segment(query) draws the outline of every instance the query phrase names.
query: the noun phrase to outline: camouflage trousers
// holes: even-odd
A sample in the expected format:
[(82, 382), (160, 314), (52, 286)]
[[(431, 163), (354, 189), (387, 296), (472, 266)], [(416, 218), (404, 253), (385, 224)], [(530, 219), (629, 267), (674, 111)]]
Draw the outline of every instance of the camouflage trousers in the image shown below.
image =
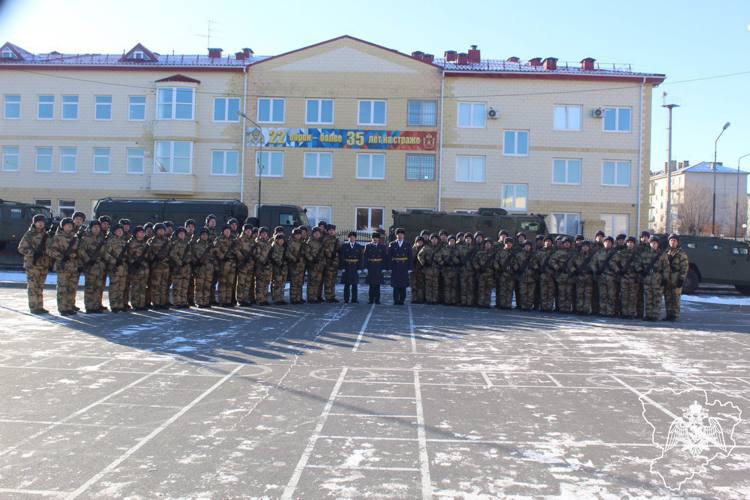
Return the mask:
[(205, 263), (194, 270), (195, 284), (195, 290), (194, 294), (196, 303), (199, 306), (203, 306), (210, 305), (213, 295), (212, 283), (214, 271), (214, 266), (210, 263)]
[(664, 289), (664, 298), (667, 318), (679, 318), (681, 309), (681, 300), (682, 288), (677, 288), (672, 282), (666, 287)]
[[(273, 302), (279, 302), (284, 301), (287, 273), (287, 266), (273, 266), (272, 280), (271, 285), (271, 294)], [(335, 289), (335, 282), (334, 287)]]
[(272, 269), (271, 265), (261, 266), (263, 265), (256, 265), (255, 274), (256, 289), (255, 293), (257, 302), (260, 304), (266, 304), (269, 302), (268, 297), (270, 283), (272, 279)]
[(28, 302), (30, 310), (32, 311), (44, 308), (43, 295), (44, 286), (48, 272), (48, 268), (46, 264), (44, 265), (37, 265), (26, 269)]
[(126, 291), (128, 272), (127, 265), (120, 265), (115, 268), (111, 268), (109, 274), (110, 278), (109, 291), (108, 293), (110, 309), (122, 309), (125, 303), (124, 299), (126, 295), (130, 296)]
[(188, 305), (188, 294), (190, 278), (192, 277), (191, 267), (188, 265), (181, 267), (175, 267), (172, 274), (172, 294), (174, 305), (179, 306), (183, 306)]
[(218, 293), (218, 302), (221, 304), (233, 304), (233, 293), (235, 285), (236, 271), (236, 264), (232, 261), (222, 263), (219, 270)]
[(420, 304), (425, 302), (425, 282), (423, 273), (421, 267), (414, 269), (410, 274), (411, 298), (411, 303)]
[(97, 264), (92, 266), (88, 271), (84, 272), (85, 281), (84, 296), (84, 304), (86, 310), (95, 310), (103, 307), (102, 301), (104, 289), (106, 281), (106, 274), (103, 269), (103, 264)]
[(460, 301), (462, 306), (473, 306), (476, 301), (476, 272), (468, 266), (464, 266), (459, 272), (460, 290)]
[(211, 283), (210, 299), (211, 303), (218, 303), (217, 296), (217, 287), (219, 279), (219, 265), (215, 266), (214, 267)]
[(324, 269), (321, 265), (313, 266), (308, 267), (307, 297), (307, 301), (318, 301), (321, 297), (320, 292), (322, 284)]
[(336, 285), (338, 274), (338, 265), (326, 265), (323, 282), (324, 284), (325, 296), (324, 294), (326, 300), (330, 300), (335, 299), (335, 293)]
[(456, 268), (448, 267), (443, 269), (441, 273), (442, 275), (444, 294), (444, 299), (443, 303), (446, 305), (455, 305), (459, 303), (460, 291), (458, 282), (459, 274)]
[(438, 304), (440, 284), (440, 270), (433, 265), (426, 268), (423, 271), (425, 279), (425, 299), (427, 304)]
[(648, 282), (644, 281), (643, 283), (644, 295), (644, 310), (646, 318), (659, 318), (661, 311), (661, 305), (662, 295), (661, 278), (658, 274), (656, 278), (651, 278)]
[(569, 278), (567, 276), (557, 280), (557, 295), (559, 311), (567, 313), (571, 312), (572, 300), (572, 284)]
[(551, 312), (554, 307), (556, 292), (556, 284), (552, 275), (548, 273), (543, 273), (540, 278), (539, 282), (540, 292), (540, 310), (546, 312)]
[(68, 311), (72, 310), (75, 304), (79, 273), (57, 272), (57, 301), (58, 311)]
[(508, 273), (501, 273), (497, 283), (496, 304), (498, 308), (509, 309), (512, 307), (512, 302), (515, 286), (515, 280), (512, 274)]
[(193, 275), (192, 276), (192, 272), (188, 279), (188, 280), (187, 298), (188, 304), (194, 305), (195, 303), (194, 290), (195, 292), (195, 279)]
[(638, 289), (636, 297), (637, 299), (636, 310), (636, 317), (641, 318), (644, 314), (644, 287), (642, 283), (637, 283)]
[(636, 315), (637, 307), (637, 296), (639, 285), (634, 278), (628, 278), (622, 277), (620, 284), (620, 290), (621, 314), (625, 317), (633, 317)]
[(583, 314), (589, 314), (593, 306), (593, 296), (595, 285), (593, 278), (590, 274), (588, 275), (582, 275), (577, 278), (576, 283), (576, 312)]
[(477, 299), (479, 307), (490, 307), (491, 303), (491, 297), (492, 291), (495, 285), (494, 273), (490, 268), (482, 273), (477, 275)]
[(303, 300), (303, 289), (305, 273), (305, 266), (303, 261), (299, 263), (293, 263), (289, 269), (290, 287), (289, 297), (291, 302), (299, 302)]
[[(598, 282), (592, 282), (592, 289), (591, 310), (592, 314), (599, 314), (600, 310), (599, 299), (599, 287)], [(616, 306), (616, 313), (618, 312)]]
[(137, 308), (142, 308), (147, 307), (148, 301), (148, 294), (147, 292), (149, 280), (149, 271), (148, 267), (144, 265), (133, 274), (130, 275), (130, 285), (131, 283), (130, 299), (132, 307)]
[(130, 287), (131, 280), (130, 276), (127, 270), (126, 271), (125, 281), (122, 300), (123, 302), (123, 306), (129, 305), (130, 301), (130, 293), (131, 285)]
[(236, 294), (237, 300), (241, 303), (250, 303), (255, 302), (255, 283), (254, 264), (251, 262), (247, 264), (240, 263), (238, 266)]
[(169, 301), (169, 277), (170, 271), (168, 267), (162, 265), (158, 265), (151, 269), (149, 281), (151, 293), (151, 300), (155, 306), (165, 306)]
[(600, 276), (598, 283), (599, 293), (599, 314), (603, 316), (612, 317), (615, 315), (615, 301), (617, 294), (617, 283), (614, 278), (615, 277), (605, 274)]
[(533, 280), (527, 279), (523, 279), (518, 282), (519, 293), (520, 299), (520, 308), (526, 311), (532, 311), (534, 304), (534, 295), (537, 281)]

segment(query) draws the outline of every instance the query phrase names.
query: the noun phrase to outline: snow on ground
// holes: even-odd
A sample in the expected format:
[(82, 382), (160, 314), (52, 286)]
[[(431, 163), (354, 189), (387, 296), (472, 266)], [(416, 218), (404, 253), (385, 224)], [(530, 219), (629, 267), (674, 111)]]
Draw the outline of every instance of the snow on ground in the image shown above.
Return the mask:
[(725, 296), (721, 297), (717, 296), (708, 296), (682, 295), (682, 302), (708, 303), (712, 304), (731, 305), (750, 305), (750, 297), (738, 295), (739, 296)]

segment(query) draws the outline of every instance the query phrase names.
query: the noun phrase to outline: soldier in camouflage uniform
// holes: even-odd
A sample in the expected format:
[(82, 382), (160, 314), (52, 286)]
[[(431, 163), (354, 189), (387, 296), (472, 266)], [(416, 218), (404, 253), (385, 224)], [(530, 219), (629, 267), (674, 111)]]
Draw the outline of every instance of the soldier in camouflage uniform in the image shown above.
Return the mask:
[[(204, 227), (209, 230), (209, 240), (212, 245), (218, 236), (219, 237), (221, 233), (217, 228), (217, 219), (215, 215), (211, 214), (206, 217), (205, 221), (206, 225)], [(217, 292), (219, 276), (219, 267), (218, 263), (214, 263), (213, 270), (214, 274), (212, 278), (211, 287), (211, 305), (218, 305), (219, 303), (217, 299)]]
[(160, 310), (166, 310), (170, 308), (169, 304), (169, 275), (170, 271), (169, 252), (171, 246), (171, 242), (166, 235), (166, 225), (159, 223), (154, 226), (155, 236), (151, 238), (148, 242), (150, 246), (147, 258), (150, 264), (149, 285), (151, 292), (151, 300), (155, 309)]
[(549, 266), (554, 272), (558, 293), (559, 314), (567, 314), (571, 312), (572, 291), (571, 280), (571, 273), (568, 266), (574, 255), (574, 251), (572, 248), (572, 240), (568, 237), (563, 238), (563, 248), (558, 251), (550, 260)]
[(460, 297), (460, 305), (463, 307), (469, 307), (473, 306), (476, 300), (476, 272), (473, 265), (474, 258), (477, 252), (481, 250), (474, 243), (474, 236), (470, 233), (466, 233), (464, 237), (464, 243), (461, 245), (457, 245), (460, 264), (459, 271)]
[(193, 243), (187, 238), (187, 231), (184, 227), (180, 227), (175, 231), (175, 235), (170, 252), (170, 257), (172, 265), (172, 275), (173, 287), (172, 291), (175, 309), (186, 309), (190, 307), (188, 300), (188, 290), (190, 279), (192, 275), (192, 263), (193, 259), (192, 250)]
[(215, 257), (214, 248), (210, 238), (210, 232), (208, 228), (202, 228), (198, 233), (198, 239), (194, 244), (192, 248), (193, 256), (193, 272), (195, 279), (195, 290), (194, 294), (197, 307), (202, 308), (211, 308), (212, 290), (212, 281), (214, 273), (214, 263)]
[(149, 306), (147, 298), (147, 290), (150, 270), (148, 263), (148, 255), (150, 247), (145, 237), (145, 231), (143, 227), (138, 226), (134, 229), (133, 236), (128, 243), (128, 249), (126, 252), (128, 271), (130, 277), (131, 289), (130, 296), (132, 307), (137, 311), (143, 311), (148, 310)]
[(302, 238), (302, 231), (299, 227), (292, 230), (292, 237), (287, 244), (287, 249), (286, 254), (290, 286), (290, 303), (295, 305), (304, 303), (303, 296), (303, 289), (306, 264), (304, 256), (304, 248), (305, 244)]
[[(123, 292), (122, 305), (122, 312), (126, 312), (130, 310), (130, 276), (127, 271), (125, 274), (125, 282)], [(132, 238), (131, 229), (132, 222), (124, 217), (117, 222), (122, 226), (123, 232), (122, 239), (127, 243)], [(127, 261), (123, 262), (127, 267)]]
[(259, 237), (256, 243), (253, 256), (255, 261), (256, 299), (259, 306), (267, 306), (271, 304), (268, 299), (269, 287), (273, 274), (271, 259), (271, 252), (272, 248), (271, 243), (268, 239), (268, 235), (269, 231), (267, 227), (261, 227), (259, 231)]
[(615, 280), (619, 282), (621, 310), (621, 315), (623, 319), (634, 319), (636, 313), (638, 284), (636, 280), (637, 276), (635, 269), (635, 262), (639, 254), (636, 248), (636, 240), (633, 236), (625, 238), (626, 244), (624, 249), (618, 252), (613, 259), (611, 265), (616, 274)]
[(484, 242), (483, 249), (478, 251), (473, 258), (472, 264), (475, 270), (477, 278), (477, 298), (479, 308), (490, 308), (491, 304), (491, 296), (495, 283), (493, 262), (494, 258), (493, 243), (491, 239), (487, 238)]
[(324, 227), (326, 233), (323, 237), (325, 264), (324, 277), (323, 281), (325, 302), (334, 303), (340, 302), (335, 297), (335, 289), (337, 281), (339, 267), (340, 251), (340, 244), (339, 240), (335, 235), (336, 225), (329, 224)]
[(670, 321), (675, 321), (679, 318), (681, 309), (681, 295), (683, 285), (689, 270), (689, 262), (686, 254), (679, 244), (679, 236), (675, 234), (671, 234), (668, 239), (669, 247), (667, 254), (670, 272), (668, 285), (664, 287), (665, 298), (666, 316), (663, 320)]
[[(194, 219), (186, 219), (184, 226), (186, 230), (186, 240), (190, 243), (195, 243), (198, 239), (198, 235), (196, 232), (196, 223)], [(196, 305), (194, 296), (195, 286), (195, 279), (191, 267), (191, 272), (188, 281), (188, 288), (187, 295), (188, 305), (192, 306)], [(192, 252), (192, 245), (191, 247), (191, 254)]]
[(75, 304), (75, 298), (78, 284), (77, 280), (79, 276), (77, 258), (77, 253), (80, 242), (73, 233), (73, 220), (65, 217), (60, 224), (61, 231), (57, 232), (50, 242), (46, 253), (55, 260), (54, 269), (57, 274), (57, 302), (58, 310), (62, 316), (76, 315)]
[[(103, 250), (105, 260), (107, 264), (110, 281), (108, 294), (110, 309), (113, 313), (125, 312), (125, 288), (128, 282), (126, 278), (128, 274), (127, 257), (127, 252), (128, 244), (122, 224), (118, 223), (113, 226), (110, 231), (111, 233)], [(129, 292), (127, 296), (129, 299)]]
[(287, 303), (284, 299), (285, 290), (288, 268), (286, 238), (284, 233), (280, 232), (275, 235), (271, 250), (272, 275), (271, 292), (272, 300), (275, 305), (286, 305)]
[(515, 284), (515, 261), (516, 253), (514, 250), (514, 239), (507, 236), (504, 240), (504, 247), (497, 252), (494, 258), (493, 267), (497, 274), (498, 280), (496, 302), (496, 308), (503, 310), (508, 310), (512, 308), (512, 303)]
[(233, 307), (236, 305), (232, 299), (235, 282), (238, 252), (238, 242), (237, 237), (233, 234), (229, 224), (224, 224), (221, 229), (221, 234), (214, 240), (214, 253), (219, 271), (218, 292), (218, 302), (221, 307)]
[(533, 245), (530, 240), (526, 240), (523, 246), (523, 250), (515, 255), (514, 262), (515, 279), (517, 280), (520, 296), (520, 308), (527, 312), (533, 310), (534, 300), (534, 292), (536, 285), (536, 271), (534, 258)]
[(307, 303), (322, 303), (323, 301), (320, 295), (320, 285), (322, 281), (325, 266), (323, 254), (324, 248), (322, 237), (322, 230), (318, 227), (311, 229), (311, 237), (305, 246), (303, 255), (307, 263), (308, 282), (307, 283)]
[(423, 273), (425, 277), (425, 293), (426, 303), (433, 305), (438, 303), (439, 293), (440, 270), (435, 261), (436, 255), (439, 250), (439, 236), (434, 233), (430, 235), (430, 244), (423, 247), (418, 254), (418, 260), (423, 269)]
[(236, 297), (241, 307), (250, 307), (255, 300), (255, 288), (254, 277), (255, 263), (253, 259), (253, 252), (255, 244), (255, 238), (253, 235), (253, 228), (251, 224), (245, 224), (241, 235), (238, 240), (238, 250)]
[[(622, 314), (621, 296), (620, 289), (620, 281), (619, 277), (616, 277), (615, 288), (616, 286), (615, 299), (615, 316), (620, 317)], [(626, 248), (625, 241), (628, 235), (622, 234), (618, 234), (615, 240), (615, 249), (618, 253)]]
[(584, 240), (581, 244), (581, 251), (576, 253), (573, 257), (569, 265), (569, 269), (572, 277), (576, 284), (576, 302), (577, 300), (576, 314), (586, 316), (590, 314), (592, 305), (593, 279), (592, 261), (595, 255), (591, 250), (591, 242)]
[(43, 214), (37, 214), (32, 219), (33, 223), (21, 240), (18, 247), (19, 252), (24, 256), (23, 266), (26, 271), (27, 283), (27, 291), (29, 308), (32, 314), (45, 314), (50, 311), (44, 309), (43, 292), (49, 268), (50, 261), (46, 251), (47, 243), (50, 237), (49, 232), (45, 230), (47, 219)]
[[(642, 282), (638, 280), (637, 285), (638, 285), (637, 296), (637, 306), (636, 317), (643, 318), (644, 314), (644, 286)], [(642, 231), (640, 235), (640, 240), (636, 248), (639, 254), (640, 254), (649, 249), (649, 243), (650, 233), (647, 231)]]
[(615, 317), (615, 304), (617, 288), (616, 275), (616, 269), (611, 265), (618, 252), (614, 249), (614, 240), (610, 235), (602, 240), (604, 247), (595, 253), (591, 266), (594, 272), (594, 280), (598, 283), (599, 303), (599, 315), (607, 317)]
[(95, 219), (89, 223), (89, 230), (81, 241), (77, 254), (79, 268), (83, 270), (85, 278), (85, 287), (84, 298), (85, 310), (87, 314), (99, 314), (103, 312), (102, 299), (106, 277), (106, 261), (104, 255), (104, 248), (107, 243), (107, 237), (101, 232), (101, 222)]
[(639, 273), (644, 290), (644, 309), (646, 321), (657, 321), (661, 311), (662, 288), (669, 284), (669, 277), (670, 267), (666, 251), (663, 252), (659, 250), (659, 238), (652, 235), (649, 239), (650, 248), (642, 252), (636, 260), (635, 267)]
[(540, 310), (543, 312), (552, 312), (555, 301), (555, 293), (556, 287), (554, 277), (554, 272), (549, 266), (549, 260), (556, 252), (552, 238), (548, 236), (544, 240), (544, 248), (536, 252), (534, 265), (537, 269), (540, 295)]
[[(538, 275), (535, 280), (534, 303), (533, 310), (539, 310), (541, 303), (541, 284)], [(545, 236), (539, 233), (535, 238), (536, 245), (534, 251), (535, 254), (534, 261), (538, 269), (538, 254), (544, 250), (544, 244)]]
[(425, 244), (424, 236), (417, 236), (414, 244), (412, 248), (412, 271), (410, 275), (411, 299), (411, 304), (423, 304), (425, 301), (425, 283), (423, 271), (423, 268), (418, 258), (419, 253)]
[(444, 305), (458, 305), (460, 294), (458, 279), (459, 275), (459, 267), (461, 263), (459, 250), (456, 245), (456, 237), (453, 235), (449, 235), (447, 241), (447, 245), (438, 250), (435, 256), (435, 264), (440, 266), (443, 281), (444, 297)]

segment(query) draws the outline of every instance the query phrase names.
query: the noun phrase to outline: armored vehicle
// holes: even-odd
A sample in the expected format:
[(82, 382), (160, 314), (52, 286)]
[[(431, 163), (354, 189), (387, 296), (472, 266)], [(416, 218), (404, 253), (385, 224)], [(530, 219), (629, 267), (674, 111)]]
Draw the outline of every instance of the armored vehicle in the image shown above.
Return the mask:
[(4, 249), (7, 245), (12, 243), (17, 244), (25, 234), (32, 222), (34, 215), (39, 214), (45, 215), (48, 219), (51, 218), (51, 212), (47, 207), (40, 205), (10, 201), (0, 200), (0, 251)]

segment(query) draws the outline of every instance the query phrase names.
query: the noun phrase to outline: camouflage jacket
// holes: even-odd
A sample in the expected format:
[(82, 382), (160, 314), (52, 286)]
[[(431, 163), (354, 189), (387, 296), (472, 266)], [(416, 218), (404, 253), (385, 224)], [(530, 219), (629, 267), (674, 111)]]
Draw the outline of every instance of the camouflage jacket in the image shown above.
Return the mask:
[(568, 266), (574, 254), (572, 249), (564, 248), (560, 248), (550, 259), (548, 267), (552, 269), (556, 274), (555, 278), (560, 281), (566, 281), (570, 279), (570, 273)]
[(615, 278), (616, 270), (612, 265), (612, 261), (617, 257), (617, 251), (613, 248), (605, 249), (607, 248), (603, 248), (596, 252), (591, 262), (591, 267), (596, 275), (604, 276), (606, 278)]
[(81, 240), (77, 254), (78, 264), (85, 272), (99, 273), (104, 271), (106, 267), (105, 249), (108, 239), (101, 231), (96, 235), (89, 231)]
[(549, 262), (557, 250), (553, 247), (551, 248), (544, 248), (536, 252), (533, 259), (535, 267), (539, 273), (545, 275), (549, 276), (553, 272), (549, 265)]
[[(112, 234), (108, 239), (104, 249), (104, 256), (109, 268), (113, 272), (115, 272), (116, 268), (123, 265), (127, 268), (127, 257), (128, 250), (122, 251), (128, 247), (128, 241), (130, 238), (124, 234), (122, 237), (117, 237), (116, 235)], [(119, 265), (117, 265), (117, 260), (121, 258)]]
[(589, 252), (585, 252), (581, 251), (575, 254), (569, 263), (568, 268), (571, 274), (575, 274), (576, 279), (588, 280), (592, 278), (594, 271), (592, 267), (594, 259), (596, 258), (596, 254), (589, 250)]
[(467, 271), (474, 272), (473, 264), (472, 262), (475, 255), (480, 249), (477, 248), (472, 245), (463, 244), (461, 245), (457, 245), (458, 253), (459, 266), (462, 271)]
[(266, 269), (270, 269), (271, 263), (271, 255), (272, 247), (271, 243), (267, 240), (259, 239), (256, 244), (253, 256), (255, 260), (256, 264), (256, 269), (259, 268), (266, 270)]
[(439, 243), (438, 245), (425, 245), (419, 252), (417, 258), (421, 266), (426, 270), (430, 269), (435, 270), (439, 270), (436, 266), (436, 261), (437, 253), (440, 249)]
[(286, 257), (287, 262), (290, 267), (294, 267), (300, 265), (304, 262), (304, 250), (305, 244), (301, 238), (297, 240), (293, 235), (290, 240), (286, 244), (287, 248)]
[(619, 251), (612, 260), (610, 264), (616, 274), (623, 278), (630, 280), (635, 280), (637, 272), (635, 268), (635, 262), (638, 257), (638, 252), (636, 248), (630, 249), (626, 247), (624, 249)]
[[(50, 262), (49, 256), (47, 254), (47, 244), (50, 240), (50, 236), (44, 228), (39, 230), (32, 225), (22, 238), (18, 246), (18, 250), (24, 257), (23, 268), (30, 269), (36, 265), (41, 268), (47, 269)], [(39, 257), (34, 265), (34, 256), (39, 249)], [(48, 234), (47, 237), (43, 235)], [(43, 240), (44, 244), (42, 245)]]
[(254, 269), (253, 251), (256, 240), (253, 236), (247, 236), (244, 234), (238, 238), (237, 252), (238, 264), (238, 269), (241, 270), (248, 268), (247, 270)]
[(317, 238), (311, 237), (304, 247), (303, 251), (303, 255), (311, 268), (318, 269), (324, 266), (323, 253), (322, 249), (324, 248), (322, 238)]
[[(76, 260), (78, 247), (80, 243), (73, 233), (66, 233), (63, 231), (58, 231), (48, 245), (47, 252), (49, 256), (55, 259), (54, 270), (57, 272), (78, 272), (78, 265)], [(64, 263), (63, 257), (70, 247), (70, 251)]]
[(169, 255), (171, 262), (174, 275), (178, 277), (189, 277), (192, 270), (191, 265), (194, 258), (192, 252), (192, 248), (193, 244), (186, 238), (181, 240), (177, 238), (173, 241), (172, 246), (169, 251)]
[(213, 243), (214, 247), (214, 254), (220, 266), (227, 264), (231, 265), (236, 263), (239, 254), (239, 242), (235, 236), (231, 234), (228, 238), (222, 234), (217, 237)]
[(496, 252), (493, 264), (494, 270), (499, 273), (499, 275), (512, 278), (515, 271), (515, 261), (516, 253), (512, 247), (511, 249), (503, 248)]
[(324, 248), (324, 254), (326, 261), (326, 267), (336, 267), (338, 270), (339, 265), (340, 241), (334, 236), (326, 235), (321, 238), (323, 242)]
[(636, 270), (642, 275), (644, 284), (653, 285), (661, 284), (663, 280), (669, 279), (669, 264), (667, 252), (655, 251), (650, 248), (644, 251), (636, 258), (635, 265)]
[(678, 279), (679, 280), (685, 280), (687, 276), (689, 268), (689, 261), (686, 253), (679, 245), (676, 249), (670, 247), (667, 253), (667, 257), (670, 271), (670, 282), (674, 287)]
[(207, 269), (213, 269), (213, 265), (215, 260), (214, 248), (209, 237), (205, 242), (200, 239), (194, 243), (192, 247), (193, 267), (195, 272), (198, 272), (199, 268), (203, 267)]
[(286, 252), (287, 254), (287, 247), (286, 243), (282, 245), (277, 243), (275, 240), (271, 246), (271, 261), (273, 265), (274, 269), (281, 270), (287, 268)]
[(445, 269), (446, 268), (452, 271), (457, 269), (461, 262), (459, 250), (457, 246), (451, 247), (448, 244), (437, 251), (435, 257), (435, 264), (441, 266)]
[(472, 261), (472, 265), (477, 273), (478, 277), (487, 277), (494, 276), (493, 259), (493, 250), (479, 250), (475, 255)]
[(515, 254), (513, 267), (515, 272), (519, 274), (518, 279), (524, 282), (531, 282), (535, 281), (536, 269), (535, 265), (534, 252), (523, 250)]

